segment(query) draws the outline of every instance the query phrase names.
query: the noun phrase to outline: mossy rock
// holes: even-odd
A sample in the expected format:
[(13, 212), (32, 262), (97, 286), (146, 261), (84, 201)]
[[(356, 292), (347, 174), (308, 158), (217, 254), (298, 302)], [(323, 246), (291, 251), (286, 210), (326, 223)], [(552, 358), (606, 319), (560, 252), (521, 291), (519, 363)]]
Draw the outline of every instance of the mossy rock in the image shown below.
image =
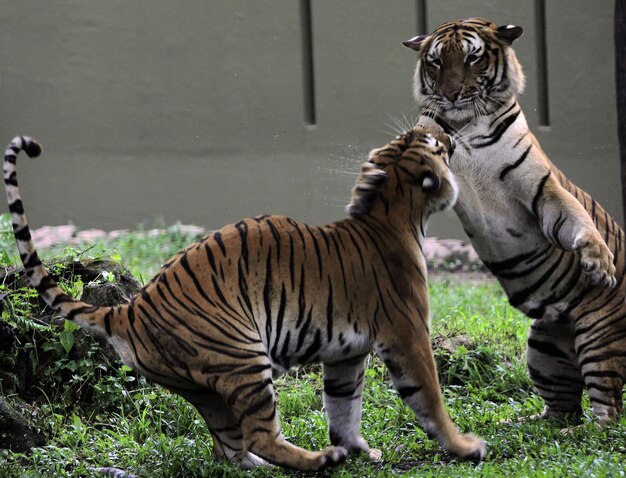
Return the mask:
[[(30, 322), (63, 327), (64, 320), (57, 314), (50, 310), (40, 298), (33, 294), (29, 301), (30, 305), (24, 309), (29, 313), (20, 312), (19, 322), (13, 314), (6, 320), (0, 319), (0, 448), (9, 448), (15, 451), (23, 451), (43, 444), (43, 439), (19, 412), (1, 396), (17, 394), (22, 398), (30, 401), (39, 398), (33, 391), (41, 387), (37, 371), (47, 369), (49, 361), (41, 342), (47, 336), (50, 341), (50, 332), (37, 333), (32, 330), (23, 330), (18, 324)], [(81, 260), (77, 261), (56, 261), (48, 267), (50, 273), (57, 282), (74, 283), (79, 277), (83, 284), (82, 301), (101, 306), (112, 306), (123, 303), (139, 291), (141, 285), (124, 267), (111, 261), (99, 260)], [(74, 345), (68, 357), (75, 360), (90, 356), (96, 362), (108, 364), (118, 362), (118, 356), (110, 345), (103, 339), (82, 329), (74, 333)], [(0, 282), (9, 289), (6, 300), (11, 300), (11, 289), (17, 291), (28, 288), (28, 280), (21, 269), (11, 268), (0, 272)], [(1, 296), (0, 305), (11, 314), (15, 312)], [(98, 343), (94, 357), (94, 340)], [(20, 295), (20, 300), (24, 300), (25, 295)]]
[(0, 448), (5, 449), (9, 449), (15, 452), (26, 452), (34, 447), (42, 446), (46, 443), (45, 436), (29, 423), (22, 413), (0, 396)]

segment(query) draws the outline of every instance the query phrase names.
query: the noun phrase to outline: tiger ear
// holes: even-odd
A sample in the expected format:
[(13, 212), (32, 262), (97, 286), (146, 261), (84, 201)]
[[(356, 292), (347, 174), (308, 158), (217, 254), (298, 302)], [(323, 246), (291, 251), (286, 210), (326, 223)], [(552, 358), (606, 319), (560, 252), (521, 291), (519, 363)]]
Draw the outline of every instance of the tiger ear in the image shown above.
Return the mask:
[(496, 28), (495, 36), (507, 44), (510, 45), (523, 34), (523, 29), (520, 27), (512, 25), (501, 26)]
[(421, 44), (429, 37), (426, 35), (419, 35), (406, 41), (403, 41), (402, 44), (406, 47), (419, 52), (421, 48)]

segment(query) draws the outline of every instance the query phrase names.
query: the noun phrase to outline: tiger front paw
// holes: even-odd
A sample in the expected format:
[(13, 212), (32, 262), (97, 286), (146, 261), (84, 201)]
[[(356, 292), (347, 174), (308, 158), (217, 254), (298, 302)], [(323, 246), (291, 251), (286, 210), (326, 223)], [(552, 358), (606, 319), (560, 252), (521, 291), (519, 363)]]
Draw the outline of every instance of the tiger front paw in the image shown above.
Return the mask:
[(487, 449), (487, 444), (483, 439), (473, 434), (469, 433), (467, 434), (460, 434), (456, 436), (453, 442), (447, 444), (446, 449), (464, 460), (470, 460), (476, 462), (482, 461), (485, 458)]
[(359, 435), (354, 437), (340, 439), (333, 435), (334, 440), (330, 441), (335, 445), (341, 446), (347, 450), (349, 454), (354, 454), (363, 453), (367, 454), (369, 460), (373, 462), (380, 462), (382, 459), (382, 451), (371, 448), (365, 439)]
[(311, 469), (315, 471), (323, 469), (332, 466), (334, 466), (344, 461), (348, 455), (348, 452), (345, 448), (336, 446), (331, 446), (319, 452), (320, 456), (316, 465), (316, 466)]
[(616, 286), (617, 281), (615, 276), (616, 270), (613, 262), (614, 256), (605, 243), (599, 235), (590, 233), (581, 233), (576, 238), (574, 242), (574, 252), (580, 256), (581, 266), (584, 271), (593, 285), (607, 288)]

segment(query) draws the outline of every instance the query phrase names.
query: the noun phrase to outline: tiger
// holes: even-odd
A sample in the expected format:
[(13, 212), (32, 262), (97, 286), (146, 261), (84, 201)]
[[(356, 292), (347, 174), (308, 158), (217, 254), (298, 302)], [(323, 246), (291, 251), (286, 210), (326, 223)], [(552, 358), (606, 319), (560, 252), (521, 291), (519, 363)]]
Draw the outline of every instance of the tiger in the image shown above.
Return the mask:
[[(241, 220), (211, 233), (174, 256), (129, 302), (115, 307), (97, 307), (73, 298), (59, 288), (40, 261), (32, 240), (16, 178), (16, 156), (22, 149), (30, 158), (41, 154), (41, 146), (30, 137), (15, 137), (5, 151), (4, 180), (18, 250), (29, 280), (49, 307), (71, 321), (106, 337), (126, 365), (187, 400), (200, 412), (213, 438), (215, 457), (248, 468), (276, 465), (309, 472), (339, 463), (349, 454), (365, 452), (371, 460), (381, 460), (381, 451), (370, 448), (360, 431), (365, 359), (373, 349), (384, 362), (399, 396), (416, 413), (424, 430), (455, 456), (476, 461), (485, 459), (486, 443), (474, 434), (461, 434), (444, 409), (429, 333), (429, 303), (426, 266), (422, 246), (429, 214), (453, 206), (458, 190), (447, 163), (453, 141), (438, 128), (415, 128), (399, 135), (383, 148), (373, 150), (363, 165), (347, 209), (348, 217), (325, 226), (311, 226), (284, 216), (266, 215)], [(319, 451), (309, 451), (289, 443), (281, 432), (272, 380), (293, 366), (322, 361), (324, 390), (323, 395), (331, 446)]]
[(457, 147), (449, 166), (457, 179), (460, 191), (454, 210), (479, 257), (501, 284), (511, 305), (532, 319), (527, 344), (526, 359), (531, 381), (544, 402), (543, 411), (538, 417), (578, 420), (582, 414), (581, 395), (587, 389), (595, 422), (601, 424), (614, 421), (623, 410), (622, 391), (626, 375), (626, 296), (624, 234), (618, 224), (594, 198), (573, 183), (551, 162), (530, 130), (517, 98), (523, 92), (525, 77), (511, 44), (523, 34), (523, 28), (513, 25), (498, 26), (481, 17), (443, 23), (431, 34), (414, 37), (402, 44), (419, 53), (414, 76), (414, 96), (421, 108), (418, 126), (439, 125), (457, 141)]

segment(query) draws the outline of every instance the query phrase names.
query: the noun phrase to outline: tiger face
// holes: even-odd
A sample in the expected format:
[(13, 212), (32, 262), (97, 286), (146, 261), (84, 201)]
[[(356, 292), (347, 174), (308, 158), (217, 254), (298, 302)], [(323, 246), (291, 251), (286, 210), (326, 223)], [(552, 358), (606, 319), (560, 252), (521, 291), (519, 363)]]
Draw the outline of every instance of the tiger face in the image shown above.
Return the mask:
[(478, 17), (441, 24), (431, 35), (421, 35), (404, 42), (403, 45), (419, 53), (414, 79), (414, 95), (420, 105), (434, 109), (452, 120), (461, 121), (467, 120), (479, 115), (491, 113), (512, 97), (518, 95), (523, 91), (525, 79), (514, 52), (509, 46), (524, 33), (521, 27), (509, 25), (499, 27), (488, 21)]
[(426, 128), (419, 126), (398, 136), (386, 146), (371, 151), (368, 161), (362, 165), (362, 172), (353, 191), (351, 202), (346, 211), (353, 217), (358, 217), (372, 210), (377, 201), (386, 214), (389, 210), (402, 213), (408, 212), (411, 221), (420, 219), (414, 215), (427, 216), (431, 213), (453, 207), (458, 195), (458, 187), (449, 167), (449, 156), (454, 152), (455, 141), (440, 128)]

